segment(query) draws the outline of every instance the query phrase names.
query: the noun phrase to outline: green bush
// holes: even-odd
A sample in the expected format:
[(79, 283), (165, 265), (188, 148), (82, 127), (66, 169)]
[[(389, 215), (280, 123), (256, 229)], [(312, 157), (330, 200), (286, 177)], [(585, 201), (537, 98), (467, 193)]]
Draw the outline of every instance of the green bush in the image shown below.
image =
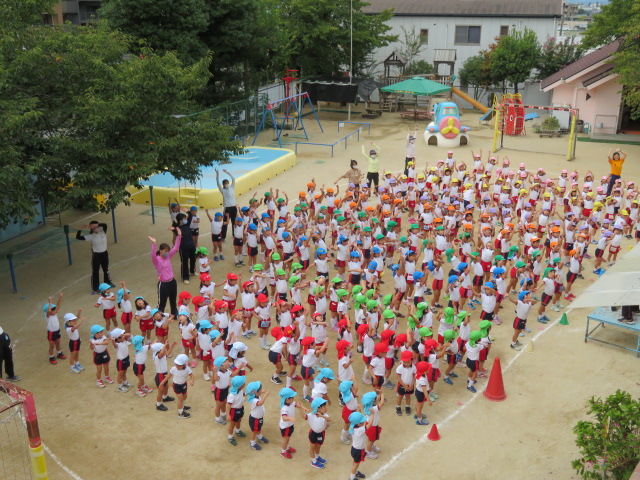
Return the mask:
[(573, 430), (577, 437), (576, 443), (580, 450), (581, 457), (572, 461), (572, 467), (585, 479), (592, 479), (596, 480), (607, 479), (624, 480), (628, 479), (640, 460), (640, 400), (634, 400), (629, 393), (618, 390), (605, 400), (593, 397), (589, 401), (589, 407), (588, 414), (595, 416), (594, 421), (579, 421)]
[(557, 130), (560, 128), (559, 121), (556, 117), (547, 117), (542, 123), (542, 130)]

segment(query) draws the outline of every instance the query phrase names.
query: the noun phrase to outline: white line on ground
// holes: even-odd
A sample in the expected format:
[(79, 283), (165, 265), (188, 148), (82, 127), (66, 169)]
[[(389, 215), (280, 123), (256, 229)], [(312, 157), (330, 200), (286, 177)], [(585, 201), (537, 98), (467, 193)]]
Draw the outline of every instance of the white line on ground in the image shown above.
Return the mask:
[(49, 448), (46, 444), (42, 443), (44, 449), (49, 455), (58, 465), (61, 468), (72, 478), (75, 480), (84, 480), (79, 475), (74, 472), (68, 467), (61, 462), (58, 458)]
[[(372, 480), (376, 480), (382, 478), (385, 473), (407, 454), (418, 447), (427, 442), (426, 434), (426, 430), (420, 437), (404, 449), (396, 454), (388, 461), (379, 468), (373, 475), (368, 477)], [(438, 429), (447, 424), (460, 414), (466, 408), (480, 397), (486, 388), (487, 383), (483, 389), (479, 391), (468, 401), (453, 412), (441, 422), (438, 423)], [(529, 341), (535, 341), (544, 334), (550, 331), (550, 329), (558, 324), (562, 317), (562, 316), (549, 325), (549, 327), (533, 336)], [(515, 354), (513, 358), (502, 368), (503, 373), (509, 370), (514, 363), (525, 352), (524, 349)], [(573, 309), (569, 308), (564, 313), (568, 314)]]

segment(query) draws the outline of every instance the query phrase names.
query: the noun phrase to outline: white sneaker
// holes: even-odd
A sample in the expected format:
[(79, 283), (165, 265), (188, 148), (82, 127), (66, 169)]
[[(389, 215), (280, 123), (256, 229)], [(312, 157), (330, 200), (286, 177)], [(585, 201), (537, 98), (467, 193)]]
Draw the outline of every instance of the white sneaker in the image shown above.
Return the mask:
[(139, 389), (138, 390), (137, 388), (136, 393), (139, 397), (145, 397), (146, 395), (146, 394), (143, 390)]
[(552, 310), (556, 312), (560, 312), (560, 309), (557, 304), (554, 304), (551, 308)]
[(366, 452), (366, 457), (370, 459), (377, 459), (378, 457), (378, 455), (373, 451), (369, 452)]
[(377, 445), (373, 445), (372, 450), (376, 453), (380, 453), (381, 451), (381, 450)]
[(126, 393), (130, 390), (123, 384), (119, 386), (118, 389), (121, 392)]
[(208, 374), (204, 374), (203, 377), (205, 381), (210, 381), (211, 379), (210, 375)]
[(80, 372), (80, 371), (75, 365), (70, 367), (70, 372), (72, 373), (79, 374)]
[(123, 385), (129, 388), (133, 386), (134, 385), (131, 385), (126, 379), (123, 383)]
[(188, 284), (191, 282), (188, 280), (184, 280), (183, 284), (184, 282), (184, 284)]

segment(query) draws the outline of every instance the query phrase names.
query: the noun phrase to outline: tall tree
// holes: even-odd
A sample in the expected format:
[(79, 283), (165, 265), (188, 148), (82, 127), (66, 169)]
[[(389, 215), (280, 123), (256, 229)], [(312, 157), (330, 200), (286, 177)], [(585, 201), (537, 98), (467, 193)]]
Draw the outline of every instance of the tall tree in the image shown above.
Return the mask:
[(583, 38), (583, 44), (585, 48), (594, 48), (602, 46), (614, 41), (620, 41), (619, 46), (612, 59), (614, 71), (620, 75), (619, 82), (624, 86), (623, 93), (624, 101), (631, 109), (631, 116), (635, 119), (640, 119), (640, 79), (638, 75), (640, 68), (640, 2), (636, 0), (611, 0), (609, 4), (603, 5), (600, 14), (595, 15)]
[[(387, 35), (390, 28), (385, 22), (391, 18), (392, 12), (388, 10), (376, 15), (365, 14), (362, 9), (369, 4), (361, 0), (274, 0), (281, 19), (281, 28), (287, 33), (287, 42), (281, 45), (279, 54), (283, 62), (282, 69), (287, 66), (298, 68), (303, 76), (330, 76), (348, 72), (351, 62), (351, 53), (353, 53), (353, 74), (357, 75), (366, 66), (368, 57), (374, 50), (396, 40), (397, 36)], [(351, 31), (353, 35), (353, 47), (351, 50)]]
[(200, 34), (206, 30), (209, 24), (208, 14), (204, 0), (103, 0), (100, 16), (106, 19), (112, 27), (119, 29), (128, 34), (143, 40), (145, 45), (161, 52), (174, 51), (182, 61), (190, 64), (195, 62), (206, 54), (207, 47), (200, 38)]
[(584, 49), (580, 44), (573, 41), (574, 37), (568, 38), (563, 41), (558, 41), (555, 37), (551, 37), (541, 46), (541, 54), (537, 68), (538, 72), (536, 78), (541, 80), (555, 73), (567, 65), (576, 61), (583, 55)]
[(464, 87), (471, 85), (474, 90), (474, 98), (477, 99), (481, 89), (490, 87), (492, 83), (491, 78), (487, 70), (487, 59), (485, 55), (477, 55), (468, 58), (463, 65), (459, 72), (460, 82)]
[(135, 42), (131, 37), (100, 25), (93, 27), (66, 27), (33, 27), (23, 29), (19, 34), (0, 37), (0, 110), (4, 115), (0, 126), (0, 166), (2, 170), (0, 196), (0, 227), (25, 215), (33, 214), (32, 198), (43, 198), (46, 204), (63, 208), (99, 195), (106, 195), (106, 203), (100, 207), (109, 210), (130, 197), (125, 189), (158, 172), (166, 171), (181, 179), (196, 180), (200, 175), (200, 168), (226, 158), (240, 149), (230, 138), (231, 130), (207, 118), (177, 117), (202, 109), (193, 100), (205, 87), (210, 77), (208, 56), (186, 68), (172, 52), (160, 55), (147, 48), (139, 56), (129, 54)]
[(524, 31), (516, 31), (509, 35), (500, 38), (495, 49), (490, 53), (490, 62), (492, 74), (509, 82), (514, 86), (515, 93), (518, 93), (518, 84), (522, 83), (531, 77), (532, 70), (537, 67), (540, 56), (540, 49), (535, 32), (525, 27)]

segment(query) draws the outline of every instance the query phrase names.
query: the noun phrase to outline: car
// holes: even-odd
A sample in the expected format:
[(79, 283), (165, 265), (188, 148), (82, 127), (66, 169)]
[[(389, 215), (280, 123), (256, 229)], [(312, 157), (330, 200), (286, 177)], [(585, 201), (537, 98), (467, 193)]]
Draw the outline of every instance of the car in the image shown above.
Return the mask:
[(424, 139), (426, 144), (443, 147), (454, 147), (468, 144), (470, 127), (462, 126), (460, 120), (460, 115), (458, 106), (452, 102), (440, 102), (435, 105), (433, 111), (433, 121), (425, 128)]

